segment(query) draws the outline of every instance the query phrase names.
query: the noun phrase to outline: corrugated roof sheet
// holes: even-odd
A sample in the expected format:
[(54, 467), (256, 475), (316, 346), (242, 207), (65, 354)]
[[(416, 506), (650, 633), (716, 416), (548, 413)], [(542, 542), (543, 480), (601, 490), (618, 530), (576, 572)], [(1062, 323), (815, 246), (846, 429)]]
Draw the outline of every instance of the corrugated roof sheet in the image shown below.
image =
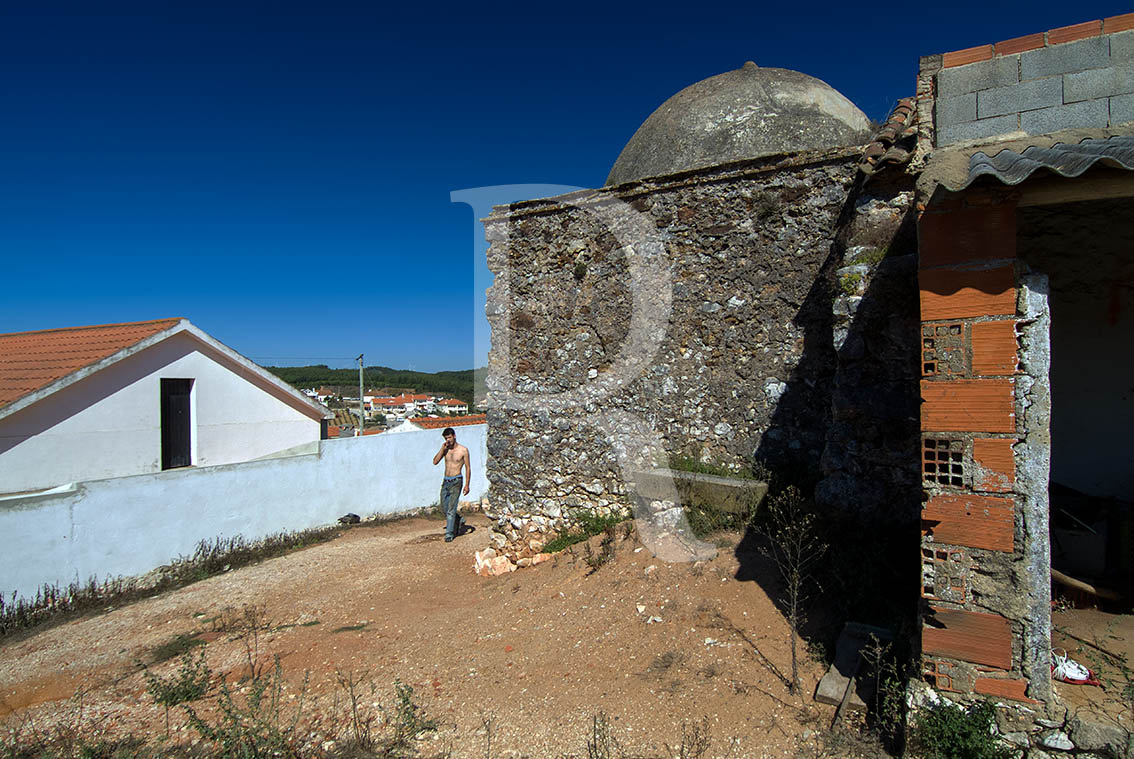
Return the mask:
[(152, 321), (91, 326), (16, 333), (0, 334), (0, 407), (7, 405), (80, 369), (102, 360), (155, 334), (178, 324), (182, 320), (173, 318)]
[(1134, 170), (1134, 136), (1115, 136), (1105, 139), (1088, 138), (1077, 144), (1058, 143), (1048, 148), (1031, 146), (1019, 153), (1005, 149), (990, 157), (983, 152), (977, 152), (970, 159), (969, 173), (964, 183), (956, 187), (946, 187), (954, 193), (963, 190), (981, 176), (989, 175), (1007, 185), (1018, 185), (1038, 170), (1046, 170), (1064, 177), (1077, 177), (1096, 164), (1128, 170)]

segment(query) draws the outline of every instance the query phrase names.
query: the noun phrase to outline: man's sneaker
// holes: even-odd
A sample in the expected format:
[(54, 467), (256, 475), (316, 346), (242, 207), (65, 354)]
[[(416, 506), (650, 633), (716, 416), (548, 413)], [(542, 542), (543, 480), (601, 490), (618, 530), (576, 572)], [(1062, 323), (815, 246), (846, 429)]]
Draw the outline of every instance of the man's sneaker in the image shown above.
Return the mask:
[(454, 538), (451, 536), (445, 536), (444, 541), (445, 542), (452, 542)]

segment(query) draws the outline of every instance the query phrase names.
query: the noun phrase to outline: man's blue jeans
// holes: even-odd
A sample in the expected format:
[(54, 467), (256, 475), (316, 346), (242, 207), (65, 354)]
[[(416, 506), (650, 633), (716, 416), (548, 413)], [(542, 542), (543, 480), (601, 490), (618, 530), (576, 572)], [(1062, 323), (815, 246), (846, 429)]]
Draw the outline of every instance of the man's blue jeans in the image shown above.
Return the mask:
[(457, 535), (460, 522), (460, 518), (458, 514), (459, 497), (463, 484), (463, 478), (460, 474), (453, 477), (445, 477), (442, 483), (440, 493), (440, 502), (442, 510), (446, 518), (446, 526), (445, 537), (447, 541), (453, 538)]

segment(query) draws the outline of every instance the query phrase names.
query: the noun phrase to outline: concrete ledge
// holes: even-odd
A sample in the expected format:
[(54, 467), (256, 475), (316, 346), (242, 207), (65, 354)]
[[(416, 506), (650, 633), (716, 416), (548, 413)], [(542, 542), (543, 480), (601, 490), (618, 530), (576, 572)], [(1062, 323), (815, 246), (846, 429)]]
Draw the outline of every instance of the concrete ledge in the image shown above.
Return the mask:
[(649, 500), (667, 500), (673, 497), (674, 488), (682, 506), (693, 506), (735, 513), (741, 513), (757, 506), (767, 494), (768, 484), (760, 480), (733, 478), (668, 469), (657, 469), (634, 473), (637, 492), (640, 496)]

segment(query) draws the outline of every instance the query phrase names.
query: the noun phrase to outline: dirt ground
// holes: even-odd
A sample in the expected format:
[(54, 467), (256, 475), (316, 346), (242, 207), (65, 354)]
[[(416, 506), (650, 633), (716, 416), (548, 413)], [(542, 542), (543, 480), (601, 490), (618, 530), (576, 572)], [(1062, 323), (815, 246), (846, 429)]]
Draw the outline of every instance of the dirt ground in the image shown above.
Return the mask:
[[(632, 538), (618, 544), (614, 560), (592, 573), (579, 551), (505, 576), (484, 579), (472, 573), (473, 552), (489, 543), (488, 521), (474, 514), (475, 531), (448, 544), (440, 541), (442, 522), (422, 518), (349, 530), (333, 541), (215, 577), (172, 592), (0, 644), (0, 723), (5, 731), (45, 730), (60, 720), (107, 737), (128, 731), (158, 740), (166, 733), (163, 712), (149, 694), (138, 661), (152, 661), (152, 649), (180, 635), (204, 631), (206, 659), (213, 673), (235, 680), (249, 669), (248, 649), (261, 667), (278, 655), (288, 686), (284, 709), (303, 703), (301, 726), (310, 745), (329, 747), (346, 733), (347, 699), (338, 675), (362, 679), (362, 714), (381, 715), (379, 704), (390, 706), (395, 679), (413, 686), (417, 702), (442, 725), (431, 740), (457, 757), (549, 757), (584, 754), (595, 714), (606, 713), (615, 736), (627, 750), (662, 754), (681, 742), (682, 729), (706, 716), (713, 743), (709, 756), (782, 757), (795, 755), (798, 738), (830, 723), (834, 709), (810, 701), (823, 667), (804, 659), (802, 696), (790, 696), (784, 679), (790, 672), (788, 627), (760, 583), (735, 579), (742, 559), (727, 547), (711, 562), (672, 565), (656, 560)], [(232, 618), (251, 605), (271, 629), (237, 640)], [(197, 738), (178, 707), (171, 711), (172, 741), (189, 743)], [(177, 658), (152, 666), (155, 674), (169, 677), (178, 667)]]
[(1134, 683), (1134, 615), (1109, 613), (1095, 608), (1075, 608), (1060, 606), (1052, 611), (1052, 645), (1058, 652), (1066, 651), (1071, 658), (1091, 670), (1101, 682), (1101, 687), (1054, 682), (1053, 687), (1060, 700), (1072, 711), (1091, 721), (1120, 726), (1134, 732), (1134, 703), (1128, 690)]

